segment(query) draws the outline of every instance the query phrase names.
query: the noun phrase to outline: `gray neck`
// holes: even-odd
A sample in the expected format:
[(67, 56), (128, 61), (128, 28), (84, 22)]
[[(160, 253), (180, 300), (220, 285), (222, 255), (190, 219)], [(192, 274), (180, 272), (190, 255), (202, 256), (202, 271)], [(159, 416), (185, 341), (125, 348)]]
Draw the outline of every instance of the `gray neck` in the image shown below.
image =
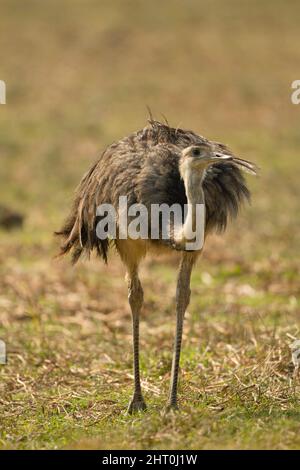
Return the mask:
[(184, 224), (177, 237), (177, 241), (183, 243), (187, 239), (189, 239), (188, 234), (191, 231), (196, 232), (196, 208), (197, 204), (205, 204), (205, 200), (203, 188), (203, 180), (205, 176), (205, 168), (199, 168), (195, 169), (191, 167), (190, 163), (188, 161), (181, 164), (180, 169), (180, 173), (183, 179), (187, 198), (188, 208), (186, 219)]

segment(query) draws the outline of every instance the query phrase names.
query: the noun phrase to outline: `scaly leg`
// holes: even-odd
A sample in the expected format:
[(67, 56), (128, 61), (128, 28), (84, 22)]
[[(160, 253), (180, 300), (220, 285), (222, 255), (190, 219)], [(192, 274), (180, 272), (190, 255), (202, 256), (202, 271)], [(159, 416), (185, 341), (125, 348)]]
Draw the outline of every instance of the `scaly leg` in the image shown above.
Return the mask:
[(128, 298), (132, 313), (133, 348), (133, 357), (134, 379), (134, 393), (128, 408), (128, 413), (131, 414), (136, 411), (145, 410), (146, 406), (144, 399), (142, 395), (140, 380), (139, 361), (139, 316), (143, 302), (143, 290), (138, 277), (137, 268), (128, 273)]
[(184, 252), (181, 259), (177, 281), (176, 298), (176, 328), (174, 348), (172, 364), (171, 379), (169, 399), (167, 409), (177, 409), (177, 397), (178, 379), (180, 356), (182, 337), (184, 315), (190, 299), (190, 278), (195, 258), (193, 254), (194, 253)]

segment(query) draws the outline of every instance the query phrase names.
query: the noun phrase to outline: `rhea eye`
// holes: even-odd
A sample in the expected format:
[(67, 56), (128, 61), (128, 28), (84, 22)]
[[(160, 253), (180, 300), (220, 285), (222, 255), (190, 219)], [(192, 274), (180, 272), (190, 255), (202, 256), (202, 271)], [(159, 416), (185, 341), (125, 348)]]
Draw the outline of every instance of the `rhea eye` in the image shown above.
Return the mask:
[(200, 156), (200, 149), (196, 148), (194, 149), (193, 150), (193, 155), (196, 156)]

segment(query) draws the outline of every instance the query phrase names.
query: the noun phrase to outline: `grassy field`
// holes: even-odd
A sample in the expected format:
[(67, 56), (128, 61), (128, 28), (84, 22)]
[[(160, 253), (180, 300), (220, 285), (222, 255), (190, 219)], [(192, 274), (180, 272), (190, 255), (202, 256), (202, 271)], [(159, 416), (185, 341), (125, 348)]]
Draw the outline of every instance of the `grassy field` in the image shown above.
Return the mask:
[[(1, 203), (26, 214), (24, 230), (9, 233), (0, 230), (0, 336), (8, 345), (8, 364), (0, 366), (0, 447), (7, 449), (102, 448), (267, 449), (300, 449), (300, 398), (299, 377), (294, 376), (289, 346), (294, 338), (300, 338), (299, 313), (300, 189), (299, 185), (300, 107), (291, 103), (291, 82), (299, 77), (299, 1), (172, 0), (144, 2), (133, 0), (98, 1), (60, 0), (33, 1), (2, 0), (0, 9), (1, 51), (0, 79), (7, 84), (7, 104), (0, 107), (0, 167)], [(141, 272), (146, 297), (141, 326), (142, 379), (149, 411), (129, 418), (124, 414), (132, 389), (131, 348), (131, 325), (123, 267), (113, 254), (107, 268), (95, 259), (74, 268), (66, 261), (53, 260), (58, 248), (52, 234), (59, 227), (68, 210), (75, 185), (105, 145), (145, 125), (148, 104), (158, 119), (163, 112), (174, 126), (180, 125), (225, 143), (261, 167), (261, 177), (248, 180), (253, 194), (252, 203), (223, 236), (210, 239), (192, 278), (192, 300), (186, 316), (180, 385), (180, 413), (165, 415), (163, 411), (167, 397), (175, 322), (174, 299), (177, 258), (147, 259)]]

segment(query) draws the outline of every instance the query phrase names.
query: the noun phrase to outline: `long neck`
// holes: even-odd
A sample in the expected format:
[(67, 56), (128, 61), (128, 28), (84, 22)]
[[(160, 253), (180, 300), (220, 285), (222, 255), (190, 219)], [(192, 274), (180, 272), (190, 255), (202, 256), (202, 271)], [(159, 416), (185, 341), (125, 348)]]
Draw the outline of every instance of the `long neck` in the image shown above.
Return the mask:
[(191, 206), (198, 204), (204, 204), (205, 202), (204, 193), (202, 185), (205, 172), (205, 169), (195, 172), (191, 168), (187, 167), (185, 172), (182, 175), (184, 183), (187, 198), (188, 202)]
[[(203, 181), (205, 174), (205, 168), (196, 170), (191, 168), (189, 162), (186, 162), (181, 165), (180, 170), (181, 175), (183, 179), (188, 203), (186, 219), (182, 228), (180, 231), (179, 237), (181, 242), (191, 238), (188, 236), (192, 230), (195, 234), (198, 229), (196, 225), (197, 217), (197, 205), (202, 204), (203, 206), (203, 214), (205, 218), (205, 200), (203, 188)], [(177, 236), (177, 240), (180, 241), (178, 238)]]

